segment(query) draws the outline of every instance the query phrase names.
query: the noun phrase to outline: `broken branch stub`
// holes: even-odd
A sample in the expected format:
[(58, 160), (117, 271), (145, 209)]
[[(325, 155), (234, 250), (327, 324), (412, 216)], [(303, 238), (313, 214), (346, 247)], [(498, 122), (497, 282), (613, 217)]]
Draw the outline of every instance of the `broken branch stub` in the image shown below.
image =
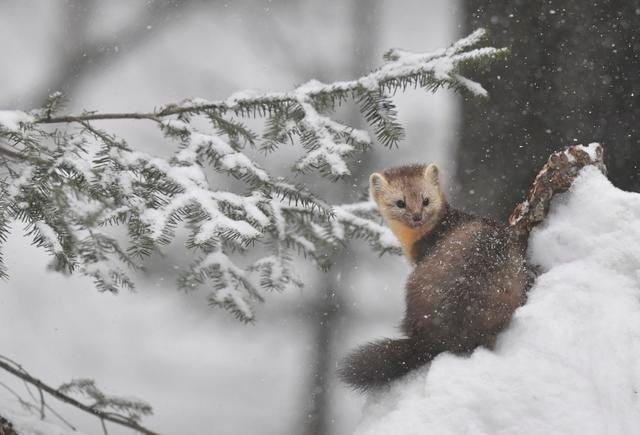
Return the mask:
[(566, 150), (553, 153), (536, 177), (529, 192), (527, 199), (516, 206), (509, 219), (509, 223), (513, 230), (514, 236), (520, 239), (526, 239), (533, 228), (545, 218), (548, 212), (552, 198), (555, 194), (567, 191), (571, 186), (581, 169), (589, 165), (594, 166), (606, 175), (606, 168), (603, 158), (603, 146), (597, 143), (592, 143), (587, 146), (578, 145), (570, 146)]

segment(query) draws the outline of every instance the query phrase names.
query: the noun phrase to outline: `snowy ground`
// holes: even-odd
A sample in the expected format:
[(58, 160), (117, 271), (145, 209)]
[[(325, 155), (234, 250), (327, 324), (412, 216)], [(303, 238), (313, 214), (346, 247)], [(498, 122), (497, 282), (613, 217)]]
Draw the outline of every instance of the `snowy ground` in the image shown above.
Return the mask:
[(436, 358), (431, 365), (369, 398), (358, 434), (546, 434), (636, 434), (640, 425), (640, 372), (637, 367), (640, 362), (640, 195), (615, 189), (594, 167), (584, 169), (570, 192), (555, 199), (546, 223), (534, 232), (530, 241), (530, 260), (542, 267), (543, 272), (530, 292), (528, 303), (517, 311), (509, 328), (500, 338), (494, 352), (479, 348), (468, 358), (444, 354)]

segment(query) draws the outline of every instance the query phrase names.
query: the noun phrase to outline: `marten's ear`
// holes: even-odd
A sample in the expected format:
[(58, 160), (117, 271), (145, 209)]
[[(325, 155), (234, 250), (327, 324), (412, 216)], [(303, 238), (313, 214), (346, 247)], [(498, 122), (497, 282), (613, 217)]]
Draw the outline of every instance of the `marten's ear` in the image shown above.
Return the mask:
[(425, 179), (427, 183), (438, 186), (440, 185), (440, 178), (439, 174), (440, 172), (438, 167), (434, 164), (430, 164), (425, 168), (424, 173), (424, 179)]
[(389, 184), (383, 175), (379, 173), (373, 173), (369, 178), (370, 190), (370, 194), (373, 199), (377, 202), (378, 197), (380, 192), (384, 188)]

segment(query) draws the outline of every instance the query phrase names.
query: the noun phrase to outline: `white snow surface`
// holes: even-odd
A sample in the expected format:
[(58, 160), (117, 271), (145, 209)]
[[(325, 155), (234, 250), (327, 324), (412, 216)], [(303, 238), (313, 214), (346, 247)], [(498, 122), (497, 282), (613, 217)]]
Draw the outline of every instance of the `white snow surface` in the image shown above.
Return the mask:
[(357, 434), (609, 434), (637, 434), (640, 422), (640, 194), (618, 190), (594, 167), (584, 169), (569, 192), (555, 198), (547, 220), (531, 235), (529, 253), (531, 262), (540, 266), (543, 271), (530, 291), (527, 303), (516, 312), (509, 327), (502, 333), (494, 350), (480, 348), (466, 358), (443, 353), (428, 366), (369, 396)]

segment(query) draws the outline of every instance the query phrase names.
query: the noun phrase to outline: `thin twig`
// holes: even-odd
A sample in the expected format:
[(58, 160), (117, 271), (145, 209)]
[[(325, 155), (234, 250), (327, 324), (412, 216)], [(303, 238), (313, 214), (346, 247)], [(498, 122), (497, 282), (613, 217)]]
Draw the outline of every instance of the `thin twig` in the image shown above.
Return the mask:
[[(45, 408), (51, 412), (55, 416), (72, 430), (75, 431), (78, 429), (63, 417), (49, 405), (45, 403)], [(37, 401), (36, 397), (31, 390), (29, 383), (23, 380), (23, 382), (25, 389), (28, 393), (33, 401)], [(21, 368), (18, 364), (14, 364), (17, 366)]]
[[(163, 116), (167, 116), (174, 113), (158, 114), (160, 113), (137, 113), (133, 112), (131, 113), (98, 113), (82, 115), (72, 115), (48, 118), (41, 119), (35, 122), (42, 124), (61, 123), (67, 123), (88, 121), (97, 120), (137, 119), (147, 119), (155, 121), (158, 121), (159, 117)], [(181, 112), (174, 112), (177, 113)]]
[(48, 410), (55, 416), (72, 430), (77, 432), (77, 428), (62, 416), (50, 406), (48, 405), (49, 404), (45, 405), (47, 409)]
[[(42, 118), (35, 121), (39, 124), (45, 124), (81, 122), (100, 120), (146, 119), (158, 122), (161, 118), (174, 115), (211, 110), (225, 111), (230, 110), (232, 106), (222, 101), (203, 104), (181, 105), (170, 105), (160, 111), (137, 113), (139, 112), (111, 113), (91, 113), (79, 115), (69, 115), (56, 117)], [(256, 106), (264, 104), (292, 102), (294, 98), (286, 96), (284, 92), (283, 95), (258, 97), (247, 101), (248, 105)]]
[(44, 420), (45, 418), (45, 407), (46, 405), (43, 392), (41, 388), (38, 389), (38, 390), (40, 398), (40, 414), (41, 420)]
[(28, 405), (28, 403), (22, 399), (22, 397), (14, 390), (5, 384), (1, 382), (0, 383), (0, 387), (2, 387), (9, 392), (14, 395), (19, 402), (24, 405)]
[(14, 367), (14, 366), (21, 367), (14, 362), (8, 363), (2, 360), (12, 361), (7, 358), (0, 356), (0, 367), (23, 380), (46, 392), (57, 399), (95, 416), (100, 419), (110, 421), (119, 425), (124, 426), (142, 433), (146, 435), (159, 435), (158, 433), (146, 428), (131, 420), (123, 416), (116, 414), (104, 412), (92, 408), (63, 393), (32, 376), (23, 369)]
[[(36, 406), (24, 400), (16, 391), (12, 389), (4, 383), (0, 382), (0, 387), (2, 387), (14, 395), (20, 404), (28, 408), (36, 408)], [(45, 403), (45, 407), (55, 416), (71, 429), (76, 432), (77, 428), (74, 426), (64, 418), (51, 407)], [(35, 398), (27, 387), (27, 390), (35, 401)], [(28, 385), (25, 381), (25, 386), (28, 386)]]

